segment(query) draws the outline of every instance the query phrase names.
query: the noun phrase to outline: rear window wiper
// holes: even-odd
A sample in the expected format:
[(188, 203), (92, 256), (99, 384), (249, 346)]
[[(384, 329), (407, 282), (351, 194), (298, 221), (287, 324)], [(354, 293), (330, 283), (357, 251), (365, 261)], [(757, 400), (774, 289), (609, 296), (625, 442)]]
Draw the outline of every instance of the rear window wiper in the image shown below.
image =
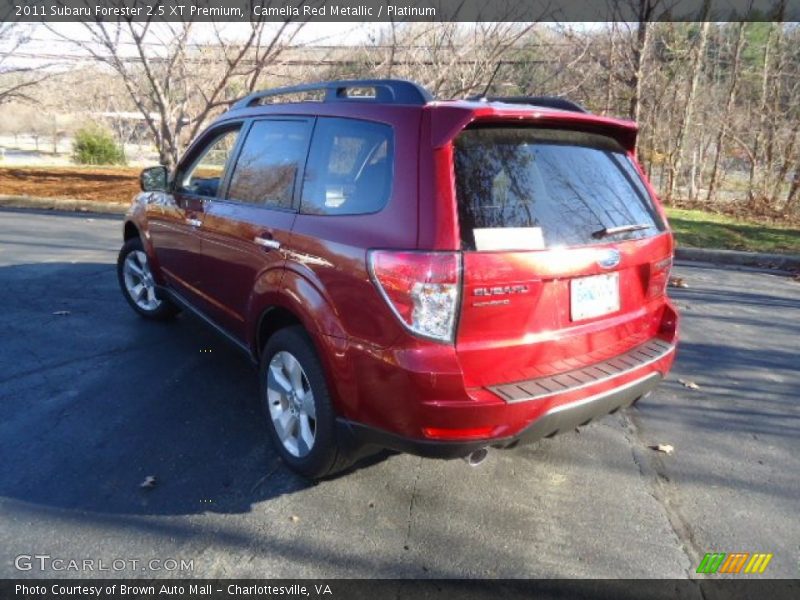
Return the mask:
[(631, 224), (615, 227), (607, 227), (592, 233), (592, 237), (598, 239), (617, 234), (648, 229), (654, 226), (650, 224)]

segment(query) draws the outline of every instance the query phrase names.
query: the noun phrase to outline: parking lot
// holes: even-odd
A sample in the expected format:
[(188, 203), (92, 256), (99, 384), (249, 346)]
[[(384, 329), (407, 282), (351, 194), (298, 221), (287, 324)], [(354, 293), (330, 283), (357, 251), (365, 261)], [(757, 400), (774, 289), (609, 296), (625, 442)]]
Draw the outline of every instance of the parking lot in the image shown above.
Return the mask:
[[(340, 477), (312, 485), (285, 469), (269, 446), (257, 399), (255, 371), (242, 356), (194, 318), (183, 316), (169, 324), (145, 322), (131, 311), (117, 289), (114, 263), (121, 239), (119, 217), (45, 214), (8, 210), (0, 212), (0, 449), (0, 577), (79, 577), (92, 573), (47, 569), (16, 570), (15, 557), (24, 553), (125, 565), (102, 576), (285, 577), (692, 577), (705, 552), (773, 552), (765, 577), (800, 576), (800, 282), (776, 274), (681, 263), (675, 271), (690, 287), (670, 290), (682, 312), (682, 340), (675, 369), (664, 384), (637, 407), (536, 445), (491, 454), (482, 466), (472, 469), (462, 461), (432, 461), (405, 455), (381, 456)], [(659, 443), (675, 447), (671, 455), (649, 448)], [(156, 477), (154, 488), (139, 487), (148, 475)]]

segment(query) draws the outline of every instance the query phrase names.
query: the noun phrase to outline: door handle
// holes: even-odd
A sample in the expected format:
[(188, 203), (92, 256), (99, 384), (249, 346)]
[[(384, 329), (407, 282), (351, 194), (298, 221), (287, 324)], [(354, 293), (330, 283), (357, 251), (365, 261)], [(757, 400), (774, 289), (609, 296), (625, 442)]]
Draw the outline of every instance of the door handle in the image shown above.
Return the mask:
[(186, 222), (187, 224), (193, 227), (199, 227), (202, 225), (202, 221), (198, 219), (188, 218), (187, 217)]
[(257, 244), (267, 249), (275, 250), (279, 249), (281, 245), (279, 241), (273, 239), (256, 236), (253, 241)]

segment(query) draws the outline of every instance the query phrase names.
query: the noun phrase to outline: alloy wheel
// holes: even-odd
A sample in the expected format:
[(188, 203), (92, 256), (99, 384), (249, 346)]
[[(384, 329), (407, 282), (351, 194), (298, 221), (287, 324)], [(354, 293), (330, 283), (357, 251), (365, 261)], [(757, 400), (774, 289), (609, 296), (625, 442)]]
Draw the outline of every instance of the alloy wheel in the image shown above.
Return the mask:
[(288, 351), (279, 351), (272, 358), (269, 365), (267, 379), (267, 397), (270, 415), (278, 437), (284, 447), (292, 456), (301, 457), (308, 455), (314, 445), (316, 430), (316, 408), (312, 390), (305, 372), (297, 358)]
[(155, 282), (148, 264), (147, 254), (140, 250), (134, 250), (125, 257), (123, 268), (123, 275), (126, 291), (137, 307), (145, 311), (154, 311), (162, 304), (156, 295)]

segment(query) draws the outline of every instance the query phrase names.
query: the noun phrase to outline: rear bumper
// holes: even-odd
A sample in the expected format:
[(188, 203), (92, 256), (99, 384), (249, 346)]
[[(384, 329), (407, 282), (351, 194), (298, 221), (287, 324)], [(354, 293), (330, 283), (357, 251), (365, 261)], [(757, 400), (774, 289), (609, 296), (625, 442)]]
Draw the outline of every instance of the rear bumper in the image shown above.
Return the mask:
[(364, 446), (381, 447), (431, 458), (457, 458), (466, 456), (475, 450), (489, 446), (503, 448), (523, 443), (530, 443), (585, 424), (597, 418), (629, 406), (656, 387), (662, 379), (662, 373), (655, 371), (614, 388), (568, 404), (561, 404), (547, 411), (515, 435), (505, 437), (464, 441), (451, 441), (416, 439), (404, 437), (344, 419), (338, 419), (339, 438), (341, 443), (353, 449)]
[[(378, 446), (424, 456), (447, 458), (464, 456), (476, 449), (488, 446), (504, 447), (532, 441), (564, 431), (629, 405), (654, 388), (667, 374), (674, 360), (677, 340), (677, 314), (667, 300), (662, 310), (650, 314), (650, 336), (638, 331), (616, 344), (600, 345), (587, 354), (560, 361), (556, 373), (492, 385), (467, 385), (457, 351), (450, 345), (425, 343), (382, 349), (340, 341), (336, 353), (327, 353), (342, 359), (330, 365), (337, 411), (341, 417), (339, 435), (354, 445)], [(509, 355), (509, 363), (519, 362), (518, 357)], [(528, 353), (534, 360), (536, 348), (530, 348)]]

